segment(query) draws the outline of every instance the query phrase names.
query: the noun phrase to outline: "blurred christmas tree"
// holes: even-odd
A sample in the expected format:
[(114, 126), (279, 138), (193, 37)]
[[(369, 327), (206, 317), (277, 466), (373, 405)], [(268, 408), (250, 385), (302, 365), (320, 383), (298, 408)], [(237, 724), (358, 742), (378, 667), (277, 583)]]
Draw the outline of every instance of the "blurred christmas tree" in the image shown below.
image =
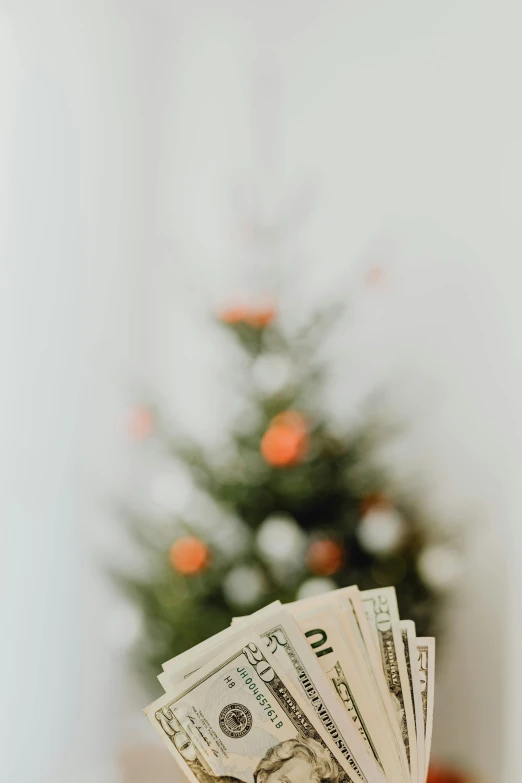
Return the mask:
[[(345, 585), (358, 584), (361, 589), (395, 584), (402, 615), (416, 620), (418, 636), (433, 634), (443, 590), (452, 581), (459, 563), (449, 547), (428, 543), (425, 532), (431, 529), (416, 500), (402, 494), (374, 459), (381, 431), (372, 419), (344, 432), (330, 422), (321, 392), (326, 376), (318, 351), (336, 314), (317, 316), (307, 327), (289, 336), (272, 307), (230, 309), (221, 314), (220, 323), (240, 345), (245, 357), (245, 403), (250, 412), (230, 432), (229, 446), (214, 455), (170, 428), (158, 411), (143, 407), (134, 410), (132, 428), (136, 439), (154, 438), (171, 460), (173, 473), (181, 467), (190, 474), (196, 493), (207, 501), (201, 520), (173, 514), (165, 525), (128, 511), (129, 527), (146, 556), (147, 567), (141, 576), (121, 576), (122, 584), (143, 611), (144, 631), (138, 651), (140, 664), (155, 675), (166, 660), (226, 627), (233, 616), (252, 612), (275, 599), (287, 602)], [(174, 478), (167, 491), (178, 492)]]

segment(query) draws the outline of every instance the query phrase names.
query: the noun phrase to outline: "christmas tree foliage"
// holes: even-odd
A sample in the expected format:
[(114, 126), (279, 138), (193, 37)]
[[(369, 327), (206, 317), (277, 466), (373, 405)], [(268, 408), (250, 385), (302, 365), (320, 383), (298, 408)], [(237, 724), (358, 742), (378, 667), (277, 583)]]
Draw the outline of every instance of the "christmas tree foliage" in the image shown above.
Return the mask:
[(240, 308), (223, 312), (219, 322), (239, 343), (245, 356), (245, 402), (251, 414), (231, 430), (229, 446), (215, 454), (171, 430), (158, 412), (143, 407), (134, 412), (133, 431), (137, 439), (155, 438), (175, 467), (189, 470), (197, 496), (206, 500), (206, 519), (196, 520), (175, 514), (160, 523), (129, 511), (128, 526), (144, 552), (146, 568), (140, 575), (118, 577), (142, 611), (144, 622), (142, 645), (137, 651), (142, 668), (157, 673), (163, 662), (229, 625), (232, 616), (250, 613), (276, 599), (286, 602), (355, 583), (362, 589), (383, 585), (396, 585), (401, 615), (415, 619), (419, 636), (432, 634), (440, 602), (440, 588), (452, 572), (451, 550), (427, 544), (424, 531), (429, 528), (416, 501), (401, 495), (374, 461), (379, 432), (372, 420), (343, 432), (331, 425), (320, 394), (326, 378), (317, 350), (332, 319), (327, 316), (317, 317), (305, 328), (289, 337), (272, 308)]

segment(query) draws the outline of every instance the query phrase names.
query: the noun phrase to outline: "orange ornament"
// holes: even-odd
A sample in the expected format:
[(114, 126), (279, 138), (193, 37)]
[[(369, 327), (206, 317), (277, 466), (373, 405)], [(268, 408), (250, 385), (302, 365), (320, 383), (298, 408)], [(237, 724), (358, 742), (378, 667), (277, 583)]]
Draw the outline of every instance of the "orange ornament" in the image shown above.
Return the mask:
[(210, 556), (208, 547), (198, 538), (191, 536), (186, 536), (175, 541), (170, 550), (169, 556), (171, 565), (175, 570), (184, 575), (194, 575), (201, 572), (208, 563)]
[(153, 417), (151, 412), (146, 406), (137, 406), (131, 413), (128, 427), (130, 436), (135, 440), (143, 440), (150, 436), (153, 426)]
[(275, 467), (286, 467), (298, 463), (303, 455), (303, 435), (291, 427), (282, 425), (269, 428), (264, 435), (261, 442), (261, 453), (266, 462)]
[(308, 446), (307, 423), (304, 417), (298, 412), (289, 410), (281, 413), (273, 418), (268, 429), (263, 436), (260, 448), (262, 456), (271, 465), (275, 467), (287, 467), (298, 463), (305, 457)]
[(219, 317), (222, 322), (226, 324), (233, 325), (237, 324), (246, 320), (248, 316), (248, 311), (246, 307), (240, 306), (231, 307), (224, 310), (220, 313)]
[(343, 561), (343, 549), (341, 545), (334, 541), (329, 539), (321, 539), (311, 544), (307, 554), (307, 564), (310, 571), (318, 576), (330, 576), (337, 572), (341, 566)]
[(237, 325), (243, 323), (255, 328), (263, 328), (269, 325), (275, 319), (276, 311), (273, 306), (257, 307), (250, 307), (239, 305), (224, 309), (219, 315), (219, 319), (224, 323), (230, 325)]
[(306, 454), (308, 443), (306, 421), (299, 413), (292, 411), (286, 411), (275, 417), (261, 440), (260, 451), (266, 462), (275, 467), (286, 467), (296, 464), (302, 460)]
[(366, 282), (370, 287), (378, 287), (382, 285), (385, 279), (385, 272), (383, 268), (377, 265), (376, 265), (366, 270), (365, 276)]
[(263, 328), (269, 325), (275, 319), (276, 312), (274, 307), (268, 307), (250, 311), (245, 318), (245, 322), (251, 326), (259, 328)]
[(426, 783), (473, 783), (472, 779), (460, 771), (443, 767), (435, 764), (436, 765), (430, 765)]
[(307, 428), (307, 423), (305, 418), (297, 411), (288, 410), (276, 415), (272, 420), (270, 426), (279, 426), (279, 425), (291, 427), (303, 434), (306, 434)]

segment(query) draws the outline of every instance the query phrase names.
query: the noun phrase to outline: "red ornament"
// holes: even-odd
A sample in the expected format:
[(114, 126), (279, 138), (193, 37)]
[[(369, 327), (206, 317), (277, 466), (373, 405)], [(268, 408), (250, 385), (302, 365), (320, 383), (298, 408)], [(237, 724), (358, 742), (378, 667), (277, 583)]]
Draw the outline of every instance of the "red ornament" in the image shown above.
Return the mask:
[(432, 764), (429, 769), (426, 783), (477, 783), (477, 781), (473, 781), (469, 776), (461, 771), (441, 766), (437, 764)]
[(369, 510), (373, 510), (377, 508), (381, 510), (385, 509), (389, 509), (393, 507), (393, 505), (389, 499), (384, 495), (380, 493), (371, 493), (363, 498), (361, 502), (361, 511), (364, 516)]
[(263, 436), (260, 446), (261, 453), (266, 462), (275, 467), (287, 467), (297, 464), (305, 457), (308, 446), (308, 439), (305, 419), (299, 413), (292, 411), (286, 411), (273, 419), (268, 429)]
[(209, 561), (210, 557), (210, 553), (208, 547), (198, 538), (191, 536), (186, 536), (175, 541), (170, 550), (169, 557), (171, 565), (175, 570), (184, 575), (194, 575), (199, 573), (205, 568)]
[(341, 567), (343, 560), (343, 547), (338, 543), (329, 539), (322, 539), (312, 543), (308, 549), (307, 558), (307, 564), (310, 571), (318, 576), (330, 576), (336, 573)]
[(144, 406), (137, 406), (131, 413), (128, 426), (130, 436), (135, 440), (143, 440), (150, 436), (153, 428), (153, 416), (150, 410)]

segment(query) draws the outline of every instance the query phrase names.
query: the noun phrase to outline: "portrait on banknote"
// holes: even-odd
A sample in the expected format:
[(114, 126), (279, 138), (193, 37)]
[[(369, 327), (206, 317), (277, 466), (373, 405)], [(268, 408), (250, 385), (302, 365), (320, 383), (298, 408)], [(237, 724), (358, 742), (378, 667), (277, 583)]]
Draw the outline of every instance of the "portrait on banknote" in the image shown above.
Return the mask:
[[(325, 747), (310, 737), (303, 737), (286, 740), (273, 746), (260, 761), (254, 774), (254, 783), (338, 783), (340, 769), (338, 764)], [(241, 783), (240, 779), (230, 776), (214, 776), (205, 770), (198, 764), (191, 768), (200, 783)]]

